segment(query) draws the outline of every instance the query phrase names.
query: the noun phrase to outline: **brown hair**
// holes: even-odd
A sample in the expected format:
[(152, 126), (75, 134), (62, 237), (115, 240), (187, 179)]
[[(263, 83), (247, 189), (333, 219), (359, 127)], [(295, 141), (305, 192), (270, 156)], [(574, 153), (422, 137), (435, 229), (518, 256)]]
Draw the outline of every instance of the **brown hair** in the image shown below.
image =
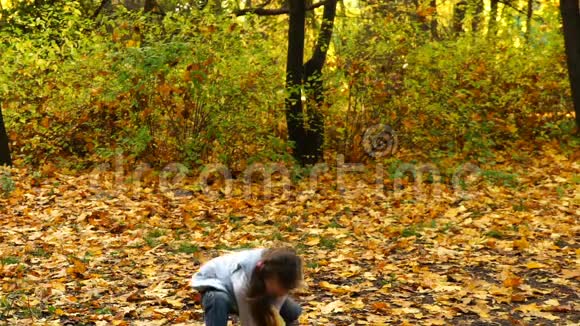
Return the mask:
[(273, 298), (266, 293), (266, 289), (265, 280), (274, 276), (283, 287), (289, 290), (297, 288), (300, 284), (302, 280), (302, 261), (293, 248), (271, 248), (264, 251), (260, 264), (254, 268), (250, 281), (247, 294), (247, 298), (250, 302), (250, 311), (258, 326), (267, 326), (274, 325), (275, 317), (272, 310)]

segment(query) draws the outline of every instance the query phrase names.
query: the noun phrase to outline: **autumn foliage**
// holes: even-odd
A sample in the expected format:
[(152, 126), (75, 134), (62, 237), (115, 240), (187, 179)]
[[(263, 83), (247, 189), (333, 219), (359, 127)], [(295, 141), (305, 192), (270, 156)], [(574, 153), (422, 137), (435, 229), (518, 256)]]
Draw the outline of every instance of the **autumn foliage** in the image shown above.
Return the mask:
[[(459, 2), (421, 1), (340, 1), (323, 74), (324, 161), (315, 166), (299, 166), (293, 158), (285, 120), (285, 80), (287, 16), (241, 15), (241, 1), (197, 1), (199, 7), (185, 5), (186, 1), (160, 0), (147, 12), (127, 6), (99, 7), (101, 1), (9, 1), (0, 1), (0, 101), (14, 166), (0, 168), (0, 322), (12, 325), (202, 325), (201, 297), (188, 286), (189, 277), (207, 260), (232, 250), (283, 244), (295, 246), (305, 260), (305, 285), (294, 293), (304, 310), (301, 325), (577, 325), (579, 284), (580, 144), (575, 128), (557, 3), (541, 0), (525, 30), (523, 8), (538, 1), (493, 1), (490, 9), (460, 11)], [(318, 8), (307, 16), (305, 58), (316, 42)], [(283, 4), (273, 0), (263, 10)]]

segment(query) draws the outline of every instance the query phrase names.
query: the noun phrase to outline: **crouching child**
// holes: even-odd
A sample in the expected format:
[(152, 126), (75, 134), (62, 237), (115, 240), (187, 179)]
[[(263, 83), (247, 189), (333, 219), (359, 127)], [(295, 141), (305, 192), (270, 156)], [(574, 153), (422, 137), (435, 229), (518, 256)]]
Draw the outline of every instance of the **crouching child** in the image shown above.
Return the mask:
[(192, 287), (201, 293), (205, 326), (226, 326), (229, 314), (237, 314), (243, 326), (272, 326), (279, 325), (283, 322), (287, 325), (298, 325), (298, 319), (302, 311), (301, 307), (288, 296), (289, 292), (299, 286), (303, 278), (302, 273), (302, 260), (293, 249), (285, 248), (262, 248), (239, 251), (215, 258), (204, 264), (192, 278), (191, 283)]

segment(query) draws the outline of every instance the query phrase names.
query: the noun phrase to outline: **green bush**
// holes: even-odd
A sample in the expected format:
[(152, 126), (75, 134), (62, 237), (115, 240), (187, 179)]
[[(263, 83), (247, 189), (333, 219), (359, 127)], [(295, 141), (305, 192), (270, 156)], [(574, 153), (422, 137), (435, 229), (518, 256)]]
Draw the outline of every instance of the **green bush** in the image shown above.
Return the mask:
[[(168, 12), (163, 18), (121, 8), (96, 20), (88, 19), (87, 10), (76, 1), (55, 1), (50, 5), (32, 6), (23, 2), (20, 7), (3, 13), (5, 23), (0, 25), (0, 51), (4, 63), (0, 67), (0, 93), (6, 122), (17, 157), (35, 165), (53, 159), (80, 168), (122, 154), (131, 162), (142, 161), (158, 166), (177, 161), (194, 168), (206, 162), (220, 162), (238, 170), (255, 161), (290, 161), (290, 145), (286, 141), (284, 102), (286, 18), (246, 17), (242, 20), (205, 11)], [(441, 39), (434, 40), (407, 16), (381, 12), (370, 20), (340, 17), (337, 22), (324, 74), (328, 106), (324, 106), (327, 151), (347, 154), (347, 160), (364, 160), (362, 137), (366, 128), (379, 123), (391, 125), (399, 135), (399, 148), (438, 155), (476, 156), (481, 160), (492, 159), (495, 150), (518, 146), (520, 140), (548, 140), (568, 134), (573, 129), (573, 120), (565, 116), (571, 109), (565, 62), (556, 6), (547, 6), (542, 13), (543, 22), (527, 43), (518, 26), (504, 26), (498, 36), (488, 37), (479, 33), (456, 36), (441, 27)], [(316, 35), (308, 32), (307, 52), (311, 49)]]
[(486, 160), (492, 157), (495, 150), (517, 146), (520, 140), (544, 140), (569, 134), (574, 124), (573, 119), (565, 116), (572, 109), (563, 46), (556, 7), (545, 8), (542, 33), (534, 33), (527, 44), (519, 26), (506, 26), (498, 36), (487, 37), (483, 34), (465, 34), (461, 36), (443, 35), (443, 39), (431, 40), (426, 32), (418, 32), (411, 23), (386, 16), (384, 24), (362, 25), (356, 22), (338, 27), (335, 43), (337, 58), (327, 76), (332, 106), (328, 112), (328, 129), (332, 136), (329, 146), (336, 151), (345, 153), (355, 160), (362, 158), (361, 138), (366, 128), (378, 123), (390, 124), (399, 134), (399, 147), (413, 151), (429, 152), (433, 155), (442, 152), (473, 156)]
[(0, 97), (4, 99), (7, 126), (16, 136), (17, 152), (23, 152), (28, 163), (38, 163), (58, 156), (91, 162), (105, 160), (119, 152), (133, 160), (143, 160), (158, 166), (177, 160), (191, 166), (210, 161), (236, 165), (250, 157), (287, 158), (288, 149), (280, 138), (272, 136), (277, 121), (283, 119), (283, 92), (279, 92), (284, 81), (283, 67), (268, 63), (278, 59), (265, 48), (273, 44), (264, 41), (262, 35), (250, 28), (241, 26), (229, 17), (222, 18), (197, 12), (190, 13), (194, 18), (170, 14), (162, 22), (151, 21), (140, 13), (121, 10), (98, 24), (87, 22), (61, 8), (60, 13), (45, 17), (57, 34), (60, 27), (52, 20), (67, 21), (71, 24), (87, 25), (87, 35), (65, 34), (61, 37), (71, 46), (65, 57), (44, 32), (22, 35), (11, 29), (2, 31), (2, 51), (8, 62), (0, 71)]

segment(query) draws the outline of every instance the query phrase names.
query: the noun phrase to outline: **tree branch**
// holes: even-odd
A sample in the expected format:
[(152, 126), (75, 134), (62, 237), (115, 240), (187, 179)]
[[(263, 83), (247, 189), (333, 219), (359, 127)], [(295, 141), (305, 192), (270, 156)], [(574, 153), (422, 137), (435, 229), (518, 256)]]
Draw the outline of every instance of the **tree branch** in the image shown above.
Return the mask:
[[(288, 8), (270, 9), (266, 9), (262, 7), (257, 7), (253, 8), (247, 8), (235, 11), (234, 13), (236, 16), (240, 16), (248, 14), (255, 14), (259, 16), (270, 16), (288, 14), (289, 10)], [(309, 11), (325, 5), (332, 0), (324, 0), (306, 7), (306, 10)], [(268, 4), (271, 1), (267, 1)]]
[(337, 10), (337, 4), (338, 0), (327, 0), (328, 4), (324, 8), (321, 27), (316, 45), (311, 58), (305, 64), (305, 73), (306, 77), (310, 77), (314, 74), (320, 74), (325, 62), (332, 35)]
[(110, 0), (102, 0), (101, 3), (92, 16), (92, 19), (96, 19), (97, 17), (107, 4)]
[[(523, 11), (523, 10), (516, 7), (508, 0), (498, 0), (499, 3), (501, 3), (506, 6), (523, 15), (527, 15), (527, 12)], [(537, 15), (533, 15), (532, 18), (534, 20), (541, 22), (543, 22), (543, 20), (541, 17), (537, 17)]]
[(263, 3), (261, 4), (256, 8), (263, 8), (269, 4), (270, 4), (272, 0), (267, 0)]

